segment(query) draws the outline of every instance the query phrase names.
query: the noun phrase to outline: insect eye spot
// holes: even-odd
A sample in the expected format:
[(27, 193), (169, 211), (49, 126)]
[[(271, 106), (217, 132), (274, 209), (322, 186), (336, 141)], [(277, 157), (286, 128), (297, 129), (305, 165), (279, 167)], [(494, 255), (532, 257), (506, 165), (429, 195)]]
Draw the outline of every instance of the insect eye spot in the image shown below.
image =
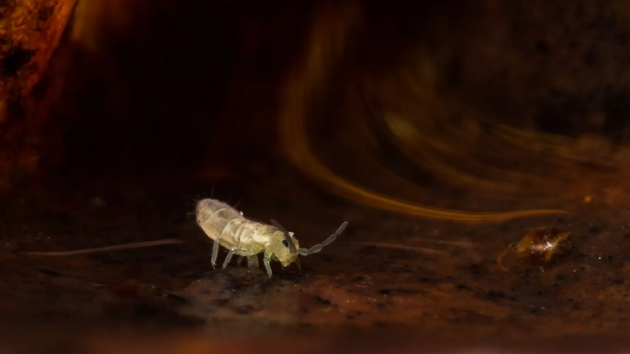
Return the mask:
[(287, 241), (288, 240), (283, 240), (282, 242), (285, 247), (289, 247), (289, 245)]

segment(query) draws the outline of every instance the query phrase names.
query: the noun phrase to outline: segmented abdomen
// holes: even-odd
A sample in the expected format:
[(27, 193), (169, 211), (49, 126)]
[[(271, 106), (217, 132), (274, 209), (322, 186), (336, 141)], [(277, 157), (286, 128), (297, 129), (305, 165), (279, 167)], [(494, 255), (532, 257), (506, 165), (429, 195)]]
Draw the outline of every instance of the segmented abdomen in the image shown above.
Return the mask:
[(273, 233), (276, 229), (271, 226), (262, 224), (246, 219), (240, 212), (223, 202), (211, 199), (203, 199), (198, 202), (196, 208), (197, 222), (203, 230), (211, 239), (216, 240), (224, 247), (255, 251), (262, 249), (267, 240), (266, 235)]

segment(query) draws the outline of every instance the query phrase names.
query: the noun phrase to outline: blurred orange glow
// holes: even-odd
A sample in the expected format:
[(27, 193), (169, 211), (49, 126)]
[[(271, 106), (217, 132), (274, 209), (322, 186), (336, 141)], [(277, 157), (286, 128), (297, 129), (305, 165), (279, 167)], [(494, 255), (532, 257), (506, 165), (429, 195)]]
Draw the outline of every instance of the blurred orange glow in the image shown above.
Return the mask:
[[(303, 172), (313, 178), (332, 191), (344, 197), (372, 207), (433, 219), (440, 219), (469, 222), (499, 221), (540, 215), (561, 214), (568, 212), (561, 210), (528, 210), (492, 213), (479, 213), (433, 208), (397, 199), (357, 186), (334, 173), (317, 158), (309, 146), (305, 122), (308, 110), (312, 104), (310, 97), (317, 94), (324, 81), (330, 74), (329, 70), (334, 62), (343, 56), (344, 46), (350, 33), (359, 27), (363, 18), (361, 9), (356, 2), (348, 2), (333, 8), (328, 4), (320, 8), (324, 13), (315, 14), (316, 20), (312, 27), (304, 58), (289, 77), (283, 92), (279, 118), (280, 122), (280, 131), (283, 149), (288, 158)], [(407, 127), (397, 131), (402, 134), (414, 133)]]

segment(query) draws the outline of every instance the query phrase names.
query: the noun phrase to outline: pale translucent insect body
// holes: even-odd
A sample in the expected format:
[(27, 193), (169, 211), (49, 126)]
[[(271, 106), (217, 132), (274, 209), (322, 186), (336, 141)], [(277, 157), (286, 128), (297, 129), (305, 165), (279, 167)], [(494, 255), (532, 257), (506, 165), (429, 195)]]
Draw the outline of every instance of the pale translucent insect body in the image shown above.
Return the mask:
[(285, 267), (296, 261), (299, 267), (298, 255), (306, 256), (320, 251), (325, 246), (334, 241), (339, 234), (345, 229), (347, 222), (343, 223), (336, 232), (323, 242), (309, 249), (300, 248), (298, 240), (294, 237), (292, 232), (288, 232), (276, 221), (272, 220), (273, 226), (250, 220), (244, 217), (242, 213), (225, 203), (214, 199), (201, 199), (196, 206), (196, 218), (198, 224), (210, 239), (214, 240), (211, 261), (215, 268), (219, 249), (219, 245), (229, 250), (222, 267), (225, 269), (229, 263), (233, 255), (239, 256), (238, 264), (246, 257), (249, 267), (259, 267), (257, 254), (264, 253), (263, 261), (268, 275), (271, 279), (272, 273), (270, 265), (271, 260), (278, 261)]

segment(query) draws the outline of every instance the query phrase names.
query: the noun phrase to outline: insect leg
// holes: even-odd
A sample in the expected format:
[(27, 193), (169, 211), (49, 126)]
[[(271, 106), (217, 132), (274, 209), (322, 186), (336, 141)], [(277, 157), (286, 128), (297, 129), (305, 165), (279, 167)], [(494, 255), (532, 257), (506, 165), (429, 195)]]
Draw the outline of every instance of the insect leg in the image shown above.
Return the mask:
[(235, 250), (233, 249), (231, 250), (230, 250), (226, 257), (222, 268), (225, 269), (229, 263), (230, 262)]
[(215, 240), (213, 245), (212, 252), (211, 263), (213, 267), (213, 270), (216, 266), (216, 260), (218, 256), (219, 247), (219, 243), (218, 240)]
[(325, 241), (320, 244), (316, 245), (309, 249), (301, 248), (299, 250), (300, 255), (306, 256), (319, 252), (326, 246), (333, 242), (337, 237), (339, 235), (343, 232), (348, 223), (346, 220), (337, 230), (337, 231), (330, 236)]
[(241, 266), (240, 265), (245, 257), (243, 256), (238, 256), (237, 261), (237, 266)]
[(272, 277), (272, 273), (270, 265), (271, 255), (271, 253), (269, 252), (265, 252), (264, 255), (263, 262), (264, 264), (269, 277), (270, 278)]
[(258, 268), (259, 266), (258, 256), (256, 255), (252, 255), (254, 256), (248, 256), (247, 258), (248, 268)]

